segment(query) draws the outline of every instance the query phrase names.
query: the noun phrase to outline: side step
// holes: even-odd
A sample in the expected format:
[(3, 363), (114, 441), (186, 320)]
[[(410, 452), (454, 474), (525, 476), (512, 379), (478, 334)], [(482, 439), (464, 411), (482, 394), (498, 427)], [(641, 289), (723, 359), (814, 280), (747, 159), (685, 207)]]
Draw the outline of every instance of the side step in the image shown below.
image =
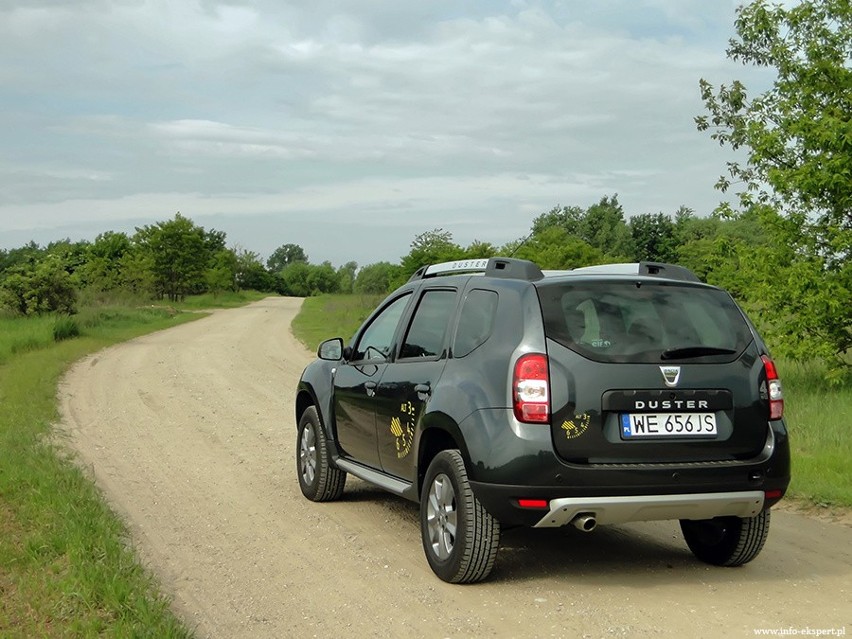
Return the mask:
[(335, 460), (335, 465), (342, 470), (394, 494), (410, 499), (413, 491), (415, 489), (414, 485), (408, 482), (388, 476), (375, 470), (343, 458), (339, 458)]

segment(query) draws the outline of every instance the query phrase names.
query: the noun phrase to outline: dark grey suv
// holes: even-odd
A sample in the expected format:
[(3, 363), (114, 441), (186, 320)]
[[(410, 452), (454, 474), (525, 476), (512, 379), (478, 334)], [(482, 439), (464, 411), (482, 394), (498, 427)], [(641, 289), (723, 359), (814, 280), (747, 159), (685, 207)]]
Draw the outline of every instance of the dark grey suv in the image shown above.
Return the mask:
[(620, 264), (544, 273), (532, 262), (507, 258), (461, 261), (424, 267), (380, 304), (346, 346), (341, 338), (325, 341), (299, 381), (296, 401), (298, 477), (303, 495), (316, 502), (340, 498), (348, 473), (419, 503), (423, 545), (430, 567), (443, 580), (456, 583), (484, 580), (493, 567), (503, 526), (557, 527), (570, 524), (589, 532), (598, 525), (677, 518), (689, 548), (699, 559), (715, 565), (737, 566), (756, 558), (767, 538), (771, 508), (783, 495), (789, 483), (790, 460), (780, 381), (764, 342), (730, 295), (677, 266), (657, 263)]

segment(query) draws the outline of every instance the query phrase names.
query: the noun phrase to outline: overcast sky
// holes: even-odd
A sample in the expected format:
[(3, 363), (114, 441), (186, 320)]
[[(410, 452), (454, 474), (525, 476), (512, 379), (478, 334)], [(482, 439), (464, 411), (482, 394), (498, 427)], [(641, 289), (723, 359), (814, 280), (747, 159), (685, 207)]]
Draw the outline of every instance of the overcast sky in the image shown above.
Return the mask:
[(513, 0), (313, 0), (309, 2), (231, 0), (0, 0), (0, 249), (65, 238), (90, 240), (107, 230), (133, 232), (134, 227), (169, 219), (178, 211), (205, 227), (226, 231), (229, 243), (267, 256), (284, 242), (302, 245), (313, 263), (397, 261), (418, 233), (441, 226), (464, 246), (476, 239), (499, 245), (527, 234), (534, 218), (557, 204), (586, 206), (616, 192), (627, 214), (673, 212), (683, 204), (706, 216), (721, 199), (712, 187), (731, 155), (695, 128), (693, 117), (704, 112), (697, 81), (764, 80), (724, 57), (738, 3), (730, 0)]

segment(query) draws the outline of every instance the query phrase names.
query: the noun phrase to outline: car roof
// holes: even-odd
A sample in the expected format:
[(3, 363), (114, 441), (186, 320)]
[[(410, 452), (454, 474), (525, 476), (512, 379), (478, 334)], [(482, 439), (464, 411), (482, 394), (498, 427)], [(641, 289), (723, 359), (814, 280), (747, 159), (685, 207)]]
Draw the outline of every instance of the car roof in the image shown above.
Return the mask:
[(622, 278), (626, 276), (663, 279), (697, 283), (701, 283), (700, 278), (688, 269), (679, 265), (648, 261), (597, 265), (567, 270), (550, 270), (542, 271), (534, 262), (513, 258), (494, 257), (478, 259), (458, 260), (423, 266), (412, 275), (408, 282), (429, 278), (463, 274), (470, 275), (484, 275), (488, 277), (523, 280), (539, 283), (543, 280), (549, 280), (582, 276)]

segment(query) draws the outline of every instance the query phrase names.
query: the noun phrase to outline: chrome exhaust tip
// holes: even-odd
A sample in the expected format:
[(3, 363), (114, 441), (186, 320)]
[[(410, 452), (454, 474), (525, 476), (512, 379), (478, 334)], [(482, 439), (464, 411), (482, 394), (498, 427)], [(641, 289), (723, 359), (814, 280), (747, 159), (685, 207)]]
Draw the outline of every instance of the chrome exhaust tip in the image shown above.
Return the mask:
[(591, 532), (597, 527), (597, 521), (595, 515), (590, 513), (578, 514), (571, 522), (576, 528), (584, 532)]

